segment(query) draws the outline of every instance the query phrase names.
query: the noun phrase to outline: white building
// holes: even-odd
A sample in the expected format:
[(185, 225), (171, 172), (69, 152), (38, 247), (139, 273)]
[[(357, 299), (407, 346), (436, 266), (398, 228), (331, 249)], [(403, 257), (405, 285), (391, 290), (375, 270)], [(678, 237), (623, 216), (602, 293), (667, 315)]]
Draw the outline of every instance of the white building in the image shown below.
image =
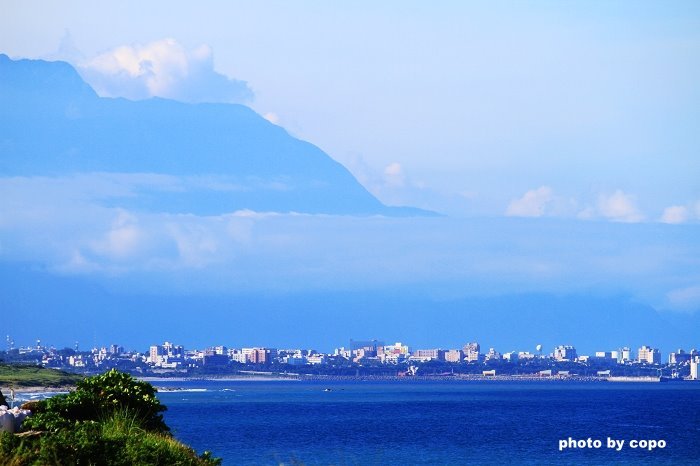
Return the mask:
[(661, 354), (658, 349), (649, 347), (645, 345), (638, 349), (638, 356), (637, 361), (641, 363), (652, 364), (661, 364)]
[(439, 349), (418, 349), (420, 350), (415, 350), (413, 354), (409, 359), (422, 362), (433, 360), (439, 360), (444, 361), (445, 350)]
[(556, 347), (553, 354), (554, 359), (561, 361), (572, 361), (576, 360), (577, 356), (576, 350), (573, 346), (569, 345), (561, 345)]
[(154, 345), (150, 347), (148, 362), (158, 367), (171, 368), (176, 368), (184, 363), (185, 353), (183, 346), (179, 345), (174, 345), (171, 343), (166, 341), (163, 345)]
[(235, 362), (243, 364), (247, 363), (246, 353), (245, 355), (241, 350), (237, 349), (230, 349), (228, 353), (230, 359)]
[(83, 359), (82, 355), (77, 355), (75, 356), (70, 356), (68, 359), (69, 365), (73, 367), (85, 367), (85, 362)]
[(597, 351), (595, 354), (595, 358), (601, 360), (608, 362), (606, 361), (616, 361), (617, 359), (617, 352), (609, 351)]
[(397, 356), (402, 355), (407, 357), (410, 353), (410, 349), (407, 344), (406, 346), (400, 342), (397, 342), (393, 345), (386, 345), (382, 347), (383, 354), (388, 355), (392, 355)]
[(691, 380), (700, 380), (700, 356), (696, 356), (690, 363), (690, 376)]
[(481, 358), (480, 355), (480, 345), (476, 342), (471, 342), (463, 345), (464, 360), (468, 362), (479, 362)]
[(631, 349), (629, 347), (625, 347), (621, 349), (620, 348), (618, 362), (623, 364), (629, 362), (633, 361)]
[(325, 364), (326, 362), (326, 355), (317, 353), (307, 357), (308, 364), (309, 363), (313, 365), (320, 364)]
[(448, 362), (454, 363), (458, 363), (462, 362), (463, 357), (463, 352), (460, 350), (454, 349), (452, 349), (445, 352), (445, 361)]
[(485, 355), (485, 359), (488, 360), (500, 360), (501, 358), (501, 354), (493, 348), (490, 348), (488, 352)]

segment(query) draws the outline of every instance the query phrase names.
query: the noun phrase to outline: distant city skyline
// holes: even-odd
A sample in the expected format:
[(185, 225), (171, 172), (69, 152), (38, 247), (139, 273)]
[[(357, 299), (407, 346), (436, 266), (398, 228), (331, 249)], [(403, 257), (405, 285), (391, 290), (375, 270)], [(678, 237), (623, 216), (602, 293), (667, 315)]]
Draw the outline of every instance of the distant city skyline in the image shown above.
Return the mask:
[(161, 374), (199, 376), (206, 374), (246, 374), (242, 369), (259, 368), (253, 373), (279, 377), (322, 374), (351, 376), (368, 375), (407, 377), (419, 375), (442, 376), (465, 374), (487, 377), (502, 375), (568, 378), (572, 376), (584, 380), (640, 381), (634, 377), (642, 376), (647, 381), (662, 381), (661, 377), (678, 380), (700, 380), (700, 351), (677, 349), (664, 360), (658, 348), (643, 345), (636, 350), (626, 347), (613, 350), (598, 351), (590, 355), (579, 354), (573, 345), (559, 345), (550, 353), (542, 354), (542, 345), (537, 345), (535, 352), (525, 351), (501, 352), (492, 347), (487, 351), (476, 341), (466, 343), (460, 348), (413, 348), (402, 342), (391, 344), (376, 340), (349, 340), (349, 345), (336, 347), (332, 352), (310, 348), (266, 346), (232, 347), (217, 344), (201, 348), (189, 348), (172, 341), (150, 345), (147, 351), (127, 350), (117, 344), (81, 351), (78, 347), (59, 349), (45, 346), (38, 340), (35, 346), (12, 348), (13, 343), (8, 335), (8, 350), (1, 353), (3, 360), (18, 363), (35, 363), (49, 368), (85, 371), (116, 369), (142, 376)]

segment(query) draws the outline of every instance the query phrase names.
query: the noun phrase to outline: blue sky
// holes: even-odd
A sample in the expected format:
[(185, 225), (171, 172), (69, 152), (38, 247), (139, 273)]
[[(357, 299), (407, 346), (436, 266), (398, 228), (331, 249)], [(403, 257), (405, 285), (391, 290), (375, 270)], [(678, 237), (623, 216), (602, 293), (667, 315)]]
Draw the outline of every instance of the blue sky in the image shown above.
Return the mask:
[[(51, 274), (83, 277), (117, 293), (220, 294), (240, 292), (278, 293), (417, 289), (432, 299), (529, 293), (623, 296), (665, 312), (694, 312), (700, 309), (700, 83), (700, 5), (696, 2), (456, 2), (351, 2), (206, 2), (198, 4), (163, 2), (5, 2), (0, 21), (0, 51), (14, 57), (65, 59), (102, 95), (139, 99), (157, 96), (192, 101), (242, 102), (300, 139), (311, 141), (349, 169), (364, 186), (386, 204), (418, 206), (449, 214), (440, 219), (398, 219), (287, 215), (245, 212), (209, 217), (137, 212), (100, 204), (104, 197), (126, 196), (140, 185), (183, 182), (154, 174), (84, 174), (61, 178), (0, 178), (0, 258), (6, 263), (32, 263)], [(380, 318), (370, 337), (380, 336), (392, 323)]]

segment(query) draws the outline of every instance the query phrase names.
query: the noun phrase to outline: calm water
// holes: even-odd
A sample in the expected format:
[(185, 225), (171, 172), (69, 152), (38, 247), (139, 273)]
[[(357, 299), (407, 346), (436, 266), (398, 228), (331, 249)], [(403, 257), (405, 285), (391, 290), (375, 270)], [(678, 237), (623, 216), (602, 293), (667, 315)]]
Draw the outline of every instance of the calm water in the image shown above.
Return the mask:
[[(344, 383), (276, 382), (189, 381), (156, 383), (157, 386), (207, 390), (162, 392), (158, 395), (169, 408), (165, 417), (177, 437), (199, 451), (210, 450), (227, 464), (520, 464), (700, 464), (700, 383), (639, 384), (528, 382), (348, 382)], [(559, 452), (559, 440), (569, 438), (603, 440), (601, 449), (574, 449)], [(652, 451), (629, 448), (629, 440), (666, 440), (666, 448)], [(606, 448), (607, 437), (626, 441), (622, 452)]]

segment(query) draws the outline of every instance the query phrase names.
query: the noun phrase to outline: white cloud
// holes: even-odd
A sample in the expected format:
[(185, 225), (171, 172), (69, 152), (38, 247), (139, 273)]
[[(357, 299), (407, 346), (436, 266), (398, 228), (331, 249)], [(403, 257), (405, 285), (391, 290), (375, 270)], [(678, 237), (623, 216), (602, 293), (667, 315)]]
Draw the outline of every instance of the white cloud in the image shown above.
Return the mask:
[(397, 162), (390, 163), (381, 169), (376, 169), (369, 164), (359, 155), (355, 155), (345, 161), (345, 165), (362, 185), (382, 202), (388, 205), (407, 205), (432, 210), (439, 204), (441, 208), (445, 207), (445, 198), (440, 196), (440, 203), (435, 202), (436, 192), (421, 181), (416, 181), (407, 176), (402, 165)]
[(167, 230), (171, 238), (173, 238), (177, 246), (179, 260), (184, 267), (191, 267), (200, 268), (221, 259), (219, 243), (217, 236), (214, 231), (205, 224), (198, 222), (184, 222), (175, 218), (168, 225)]
[(616, 190), (612, 195), (600, 195), (598, 201), (598, 210), (599, 214), (606, 218), (616, 222), (635, 223), (642, 221), (644, 217), (635, 205), (634, 198), (620, 190)]
[(506, 216), (531, 217), (540, 217), (544, 215), (547, 205), (553, 201), (553, 193), (551, 188), (546, 186), (541, 187), (526, 192), (521, 198), (512, 200), (506, 210)]
[(386, 183), (390, 186), (395, 187), (403, 187), (405, 184), (405, 178), (402, 167), (397, 161), (388, 165), (384, 169), (384, 179)]
[(78, 64), (78, 70), (84, 78), (96, 91), (99, 95), (110, 97), (124, 97), (136, 100), (157, 96), (188, 102), (219, 102), (238, 103), (250, 100), (253, 94), (245, 82), (230, 78), (214, 70), (212, 51), (209, 46), (203, 45), (193, 50), (188, 50), (173, 39), (163, 39), (144, 45), (126, 45), (117, 47), (93, 58)]
[(665, 209), (661, 217), (660, 221), (663, 223), (674, 224), (678, 224), (685, 223), (688, 219), (688, 209), (683, 206), (670, 206)]
[(144, 234), (138, 226), (136, 217), (123, 209), (119, 209), (110, 229), (101, 240), (95, 241), (92, 246), (92, 250), (98, 254), (106, 256), (114, 260), (121, 260), (130, 258), (136, 253), (142, 245)]

